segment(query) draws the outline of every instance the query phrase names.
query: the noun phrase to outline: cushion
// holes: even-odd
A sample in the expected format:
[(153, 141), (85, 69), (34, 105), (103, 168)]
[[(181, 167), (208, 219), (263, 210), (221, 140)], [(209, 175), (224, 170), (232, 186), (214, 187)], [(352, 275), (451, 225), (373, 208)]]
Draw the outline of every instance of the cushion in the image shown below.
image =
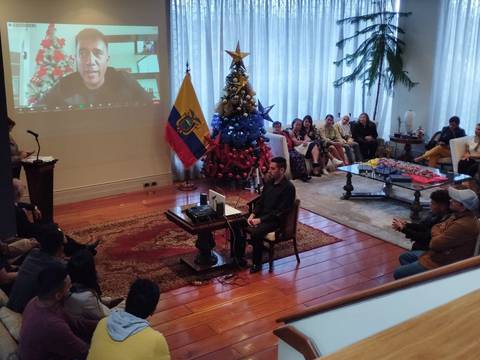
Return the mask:
[(4, 307), (0, 308), (0, 321), (5, 327), (14, 339), (18, 342), (20, 337), (20, 333), (22, 320), (22, 315), (4, 306)]
[(0, 360), (13, 360), (18, 359), (17, 350), (17, 344), (13, 338), (10, 335), (6, 328), (0, 323)]
[(0, 289), (0, 307), (6, 306), (6, 305), (8, 301), (8, 297), (3, 290)]

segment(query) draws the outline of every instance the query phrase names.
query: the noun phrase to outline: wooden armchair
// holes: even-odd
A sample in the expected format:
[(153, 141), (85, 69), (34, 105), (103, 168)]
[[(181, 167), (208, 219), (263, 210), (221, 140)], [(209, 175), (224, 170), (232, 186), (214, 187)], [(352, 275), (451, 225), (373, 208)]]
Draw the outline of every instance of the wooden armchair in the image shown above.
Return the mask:
[[(300, 258), (298, 252), (296, 234), (297, 236), (297, 230), (298, 216), (300, 204), (300, 200), (296, 199), (293, 206), (291, 210), (287, 215), (285, 221), (281, 224), (279, 228), (273, 232), (268, 233), (264, 238), (264, 244), (269, 245), (265, 247), (267, 247), (269, 255), (269, 272), (273, 272), (274, 249), (275, 245), (282, 242), (292, 240), (293, 242), (294, 252), (298, 263), (300, 263)], [(249, 204), (250, 212), (256, 199), (253, 199)]]

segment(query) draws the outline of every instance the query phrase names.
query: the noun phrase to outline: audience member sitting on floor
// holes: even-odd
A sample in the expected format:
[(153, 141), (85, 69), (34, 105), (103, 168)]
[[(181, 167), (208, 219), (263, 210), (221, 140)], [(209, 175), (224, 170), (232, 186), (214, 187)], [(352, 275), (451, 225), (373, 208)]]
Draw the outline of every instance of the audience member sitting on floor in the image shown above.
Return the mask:
[(345, 156), (343, 144), (343, 140), (339, 132), (334, 126), (334, 119), (333, 115), (329, 114), (325, 117), (325, 123), (320, 129), (321, 134), (322, 138), (326, 141), (326, 145), (329, 151), (333, 157), (341, 162), (339, 165), (348, 165), (348, 161)]
[[(27, 238), (34, 238), (38, 240), (38, 237), (44, 224), (38, 222), (42, 217), (40, 210), (34, 205), (26, 203), (20, 201), (24, 195), (25, 191), (25, 186), (21, 180), (17, 179), (13, 179), (13, 184), (15, 203), (16, 224), (18, 237)], [(98, 244), (98, 241), (93, 244), (85, 245), (79, 243), (67, 236), (64, 251), (66, 256), (70, 256), (77, 251), (83, 249), (88, 248), (95, 256), (96, 252), (95, 248)], [(24, 251), (25, 253), (38, 245), (35, 241), (30, 244), (26, 243)], [(33, 222), (29, 221), (26, 210), (33, 211)], [(52, 226), (58, 226), (52, 223)]]
[(321, 173), (328, 175), (328, 173), (326, 169), (326, 165), (328, 161), (329, 157), (328, 148), (327, 150), (326, 142), (321, 136), (320, 132), (317, 129), (313, 123), (313, 119), (310, 115), (306, 115), (303, 119), (302, 124), (302, 134), (309, 137), (317, 146), (320, 152), (319, 157), (319, 165), (320, 171), (318, 175), (319, 177)]
[(428, 160), (428, 166), (432, 167), (436, 167), (440, 158), (445, 157), (450, 157), (451, 155), (450, 148), (449, 144), (451, 139), (462, 137), (466, 136), (465, 131), (459, 127), (460, 121), (460, 117), (454, 116), (449, 119), (449, 125), (442, 128), (440, 137), (438, 141), (436, 146), (431, 149), (427, 151), (422, 155), (414, 159), (415, 162), (419, 162), (423, 160)]
[(479, 201), (477, 195), (472, 190), (468, 189), (461, 190), (449, 187), (448, 191), (450, 198), (450, 208), (453, 214), (445, 220), (433, 226), (431, 230), (431, 236), (430, 247), (428, 251), (416, 250), (407, 252), (400, 255), (399, 259), (401, 266), (396, 269), (394, 273), (394, 278), (399, 279), (456, 262), (473, 256), (479, 230), (477, 220), (474, 212), (478, 210)]
[(339, 133), (344, 143), (343, 145), (350, 163), (359, 162), (363, 161), (360, 149), (359, 144), (353, 140), (350, 123), (350, 117), (346, 114), (342, 119), (334, 124), (335, 127)]
[(317, 176), (321, 175), (321, 169), (320, 159), (321, 151), (318, 146), (318, 144), (310, 139), (310, 137), (302, 132), (302, 126), (303, 124), (301, 119), (295, 118), (292, 123), (292, 127), (289, 133), (295, 147), (295, 149), (307, 159), (312, 159), (313, 175)]
[(272, 127), (273, 125), (273, 133), (284, 136), (286, 140), (289, 153), (290, 167), (293, 179), (299, 178), (303, 181), (307, 181), (310, 180), (307, 169), (305, 161), (305, 157), (296, 150), (295, 149), (293, 142), (288, 132), (282, 129), (282, 124), (278, 121), (274, 121)]
[(471, 177), (475, 176), (478, 170), (480, 161), (480, 124), (477, 124), (475, 130), (475, 136), (466, 143), (466, 147), (465, 152), (462, 158), (458, 164), (458, 172), (462, 174), (470, 175)]
[(7, 307), (21, 314), (27, 304), (37, 293), (36, 287), (38, 274), (44, 269), (51, 265), (63, 264), (62, 256), (63, 258), (64, 234), (53, 224), (47, 224), (42, 227), (38, 238), (40, 245), (40, 249), (32, 249), (21, 265), (16, 279), (11, 290)]
[(98, 321), (70, 317), (63, 311), (63, 302), (68, 293), (71, 283), (65, 267), (60, 263), (52, 263), (39, 273), (38, 280), (38, 296), (32, 299), (27, 306), (23, 314), (19, 345), (19, 355), (21, 359), (49, 360), (54, 359), (85, 359), (89, 348), (88, 344)]
[(450, 198), (447, 190), (437, 190), (432, 192), (430, 196), (431, 201), (430, 204), (431, 211), (417, 223), (407, 222), (405, 220), (394, 218), (392, 225), (393, 229), (404, 233), (406, 237), (412, 241), (412, 246), (411, 250), (428, 250), (431, 237), (431, 228), (436, 224), (446, 220), (450, 215)]
[(92, 339), (90, 351), (88, 355), (88, 360), (102, 360), (107, 359), (124, 360), (165, 360), (170, 359), (169, 349), (166, 341), (163, 335), (152, 328), (146, 318), (153, 314), (155, 310), (159, 300), (160, 293), (158, 285), (147, 279), (137, 279), (131, 286), (126, 301), (125, 311), (113, 311), (110, 315), (99, 322)]
[(375, 122), (370, 121), (369, 117), (367, 113), (361, 113), (357, 121), (353, 124), (352, 129), (352, 134), (354, 141), (358, 143), (359, 145), (363, 160), (369, 160), (375, 157), (378, 145), (377, 139), (378, 135)]
[[(110, 314), (110, 308), (103, 303), (101, 299), (101, 290), (98, 283), (97, 274), (95, 266), (94, 257), (89, 250), (81, 250), (74, 254), (69, 260), (67, 266), (68, 271), (72, 284), (70, 291), (70, 295), (66, 298), (65, 305), (65, 311), (72, 316), (80, 316), (89, 319), (98, 320)], [(117, 299), (116, 304), (108, 303), (109, 306), (118, 304), (122, 299)]]

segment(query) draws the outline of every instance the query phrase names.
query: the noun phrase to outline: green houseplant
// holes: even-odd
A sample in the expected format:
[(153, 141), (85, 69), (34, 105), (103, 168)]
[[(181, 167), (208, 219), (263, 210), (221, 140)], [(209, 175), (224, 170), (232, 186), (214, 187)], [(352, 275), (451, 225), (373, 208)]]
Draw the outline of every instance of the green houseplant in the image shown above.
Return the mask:
[(369, 14), (345, 18), (337, 21), (337, 24), (342, 25), (346, 23), (355, 24), (365, 24), (364, 28), (336, 43), (337, 47), (342, 48), (348, 42), (365, 36), (365, 40), (359, 44), (355, 51), (334, 62), (338, 67), (344, 64), (350, 66), (354, 65), (351, 73), (336, 80), (334, 86), (339, 87), (346, 83), (360, 80), (369, 92), (376, 83), (375, 105), (373, 111), (373, 121), (376, 117), (379, 97), (382, 84), (387, 91), (391, 92), (397, 83), (405, 85), (409, 90), (417, 84), (410, 79), (403, 67), (402, 55), (405, 44), (397, 35), (406, 33), (400, 27), (396, 26), (396, 20), (400, 17), (408, 17), (412, 12), (395, 12), (386, 10), (386, 1), (376, 1), (378, 11)]

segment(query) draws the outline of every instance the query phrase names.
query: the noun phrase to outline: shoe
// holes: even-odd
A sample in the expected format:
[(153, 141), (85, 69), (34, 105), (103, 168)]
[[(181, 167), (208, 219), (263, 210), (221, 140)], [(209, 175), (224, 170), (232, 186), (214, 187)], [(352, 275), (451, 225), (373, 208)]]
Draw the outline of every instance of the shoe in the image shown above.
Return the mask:
[(306, 182), (307, 182), (312, 178), (309, 176), (305, 175), (301, 177), (301, 181)]
[(334, 158), (333, 160), (332, 160), (334, 164), (336, 167), (340, 166), (344, 166), (344, 165), (343, 161)]
[(326, 168), (322, 168), (324, 169), (322, 171), (323, 175), (328, 176), (330, 174)]
[(253, 274), (261, 271), (262, 270), (262, 266), (261, 265), (257, 265), (253, 264), (250, 269), (250, 273)]

